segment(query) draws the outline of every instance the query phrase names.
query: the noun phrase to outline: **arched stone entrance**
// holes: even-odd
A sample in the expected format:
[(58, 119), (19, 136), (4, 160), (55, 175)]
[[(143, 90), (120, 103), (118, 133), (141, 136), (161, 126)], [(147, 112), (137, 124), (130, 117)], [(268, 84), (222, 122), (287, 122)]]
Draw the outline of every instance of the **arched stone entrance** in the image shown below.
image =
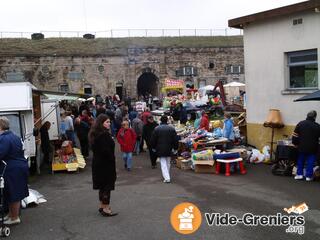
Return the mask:
[(123, 83), (121, 82), (117, 82), (116, 85), (116, 93), (119, 97), (122, 101), (123, 95)]
[(137, 92), (138, 96), (149, 94), (151, 93), (153, 97), (158, 95), (158, 84), (159, 80), (157, 76), (154, 73), (150, 72), (145, 72), (138, 78), (137, 85)]

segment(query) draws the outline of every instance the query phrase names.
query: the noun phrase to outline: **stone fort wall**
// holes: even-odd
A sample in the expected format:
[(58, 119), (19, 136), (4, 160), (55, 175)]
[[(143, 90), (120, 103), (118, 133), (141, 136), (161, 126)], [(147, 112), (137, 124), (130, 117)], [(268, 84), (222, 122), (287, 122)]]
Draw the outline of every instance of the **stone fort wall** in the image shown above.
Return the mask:
[[(24, 53), (23, 51), (16, 55), (12, 54), (6, 55), (0, 53), (0, 81), (7, 82), (23, 79), (30, 82), (40, 89), (56, 91), (65, 91), (77, 93), (83, 93), (84, 88), (92, 88), (92, 94), (111, 95), (116, 94), (116, 87), (122, 86), (123, 93), (136, 99), (138, 91), (137, 86), (138, 80), (143, 74), (148, 73), (154, 76), (155, 92), (156, 96), (160, 94), (166, 78), (175, 79), (182, 79), (187, 83), (192, 83), (196, 87), (209, 84), (214, 85), (217, 80), (221, 80), (226, 83), (233, 81), (245, 82), (244, 75), (244, 55), (242, 46), (212, 47), (132, 47), (128, 46), (120, 51), (113, 51), (109, 54), (79, 55), (70, 53), (66, 55), (62, 54), (39, 54), (39, 55)], [(182, 72), (187, 68), (193, 68), (192, 72)]]

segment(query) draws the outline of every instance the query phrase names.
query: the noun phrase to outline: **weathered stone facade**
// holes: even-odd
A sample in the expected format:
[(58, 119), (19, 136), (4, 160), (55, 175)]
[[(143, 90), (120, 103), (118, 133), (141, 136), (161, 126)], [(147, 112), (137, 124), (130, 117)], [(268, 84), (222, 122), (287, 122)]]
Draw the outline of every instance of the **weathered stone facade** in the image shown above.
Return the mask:
[[(123, 93), (135, 98), (137, 97), (138, 89), (137, 90), (138, 79), (145, 74), (144, 82), (141, 82), (141, 86), (148, 85), (148, 81), (152, 81), (151, 87), (154, 95), (159, 95), (163, 86), (165, 78), (178, 79), (182, 79), (196, 87), (202, 84), (209, 84), (214, 85), (217, 80), (222, 80), (226, 82), (236, 81), (245, 82), (243, 70), (244, 63), (243, 46), (237, 46), (234, 47), (129, 47), (115, 54), (93, 55), (89, 56), (67, 55), (48, 55), (30, 56), (20, 53), (19, 56), (0, 56), (0, 81), (11, 81), (10, 76), (12, 79), (21, 77), (30, 82), (38, 88), (47, 90), (58, 91), (62, 88), (70, 92), (83, 92), (83, 87), (92, 87), (92, 94), (113, 95), (116, 91), (116, 87), (122, 86)], [(185, 74), (185, 76), (177, 76), (175, 71), (186, 66), (190, 66), (197, 70), (191, 74)], [(241, 66), (241, 71), (234, 73), (227, 70), (229, 66)]]

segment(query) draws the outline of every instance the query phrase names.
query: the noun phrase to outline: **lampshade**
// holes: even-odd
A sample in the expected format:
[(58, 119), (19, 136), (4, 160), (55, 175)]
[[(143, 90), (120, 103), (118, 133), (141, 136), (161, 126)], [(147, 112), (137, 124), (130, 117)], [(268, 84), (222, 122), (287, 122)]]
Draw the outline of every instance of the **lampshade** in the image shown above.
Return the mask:
[(278, 109), (270, 109), (268, 115), (267, 120), (263, 123), (264, 127), (279, 128), (285, 127), (282, 120), (280, 112)]

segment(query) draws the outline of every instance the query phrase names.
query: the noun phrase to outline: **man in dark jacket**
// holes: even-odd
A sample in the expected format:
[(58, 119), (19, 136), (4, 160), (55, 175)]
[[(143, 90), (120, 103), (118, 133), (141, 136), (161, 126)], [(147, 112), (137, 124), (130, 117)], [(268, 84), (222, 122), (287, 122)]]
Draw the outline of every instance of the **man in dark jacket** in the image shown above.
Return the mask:
[(51, 126), (51, 123), (48, 121), (47, 121), (41, 126), (40, 130), (41, 144), (41, 148), (43, 155), (43, 162), (47, 164), (51, 163), (49, 156), (52, 151), (52, 150), (49, 137), (49, 132), (48, 132)]
[(306, 159), (307, 162), (306, 177), (306, 181), (312, 181), (314, 164), (316, 160), (316, 154), (318, 149), (320, 133), (320, 125), (317, 123), (315, 121), (317, 115), (317, 111), (310, 111), (307, 115), (306, 120), (299, 122), (295, 128), (292, 139), (293, 144), (298, 147), (299, 154), (297, 164), (297, 173), (295, 177), (296, 181), (304, 178), (303, 173), (304, 163)]
[(88, 134), (91, 126), (92, 120), (87, 111), (88, 110), (83, 110), (81, 114), (75, 121), (75, 126), (77, 133), (77, 134), (80, 144), (82, 156), (86, 158), (89, 156), (89, 149)]
[(151, 139), (154, 130), (158, 125), (154, 120), (153, 116), (151, 115), (148, 117), (147, 124), (143, 126), (143, 131), (142, 136), (143, 138), (146, 142), (149, 152), (151, 163), (152, 168), (155, 169), (157, 164), (156, 163), (157, 157), (156, 153), (152, 150)]
[(106, 114), (106, 109), (103, 104), (104, 103), (100, 103), (96, 104), (96, 118), (101, 114)]
[(170, 183), (170, 163), (172, 151), (172, 149), (177, 149), (178, 147), (178, 138), (175, 129), (167, 124), (168, 119), (169, 118), (165, 115), (161, 117), (160, 122), (161, 120), (161, 125), (155, 128), (154, 132), (153, 132), (151, 140), (152, 144), (152, 148), (155, 149), (157, 155), (160, 159), (162, 173), (164, 180), (165, 183)]

